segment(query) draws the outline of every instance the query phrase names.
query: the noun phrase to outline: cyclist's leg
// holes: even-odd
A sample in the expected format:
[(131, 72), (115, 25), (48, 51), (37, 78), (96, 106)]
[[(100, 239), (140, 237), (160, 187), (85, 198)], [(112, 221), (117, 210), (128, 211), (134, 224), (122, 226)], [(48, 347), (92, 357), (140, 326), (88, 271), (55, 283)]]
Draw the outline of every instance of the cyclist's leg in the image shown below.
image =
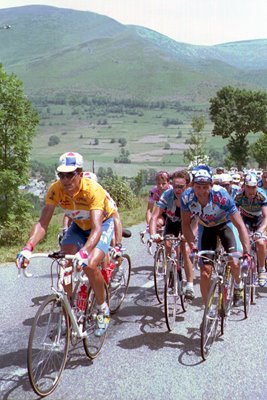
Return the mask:
[[(217, 234), (216, 227), (209, 227), (209, 228), (199, 225), (198, 230), (198, 248), (201, 252), (201, 250), (215, 250), (217, 243)], [(200, 286), (203, 302), (205, 305), (207, 300), (211, 284), (212, 264), (209, 260), (205, 259), (200, 259)]]

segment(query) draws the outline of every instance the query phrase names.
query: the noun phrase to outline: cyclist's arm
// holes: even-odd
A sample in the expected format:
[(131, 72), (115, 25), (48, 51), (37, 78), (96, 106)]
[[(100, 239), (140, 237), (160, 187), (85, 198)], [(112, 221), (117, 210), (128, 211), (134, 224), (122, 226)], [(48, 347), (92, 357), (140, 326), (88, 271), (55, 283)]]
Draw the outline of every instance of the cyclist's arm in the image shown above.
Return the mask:
[(54, 212), (56, 206), (54, 205), (46, 204), (42, 210), (41, 215), (39, 220), (33, 227), (30, 233), (30, 236), (28, 241), (35, 247), (37, 243), (39, 243), (44, 237), (47, 231), (48, 227), (49, 224)]
[(192, 229), (191, 223), (191, 219), (192, 215), (191, 212), (185, 211), (184, 212), (181, 208), (182, 227), (182, 232), (185, 238), (185, 239), (188, 243), (191, 249), (195, 248), (195, 236)]
[(114, 211), (114, 213), (112, 215), (114, 222), (114, 231), (115, 241), (114, 246), (117, 243), (121, 243), (122, 241), (122, 225), (119, 213), (117, 212), (119, 211)]
[(262, 209), (262, 221), (258, 229), (257, 230), (263, 233), (264, 233), (267, 227), (267, 206), (263, 206)]
[(154, 203), (150, 202), (149, 201), (147, 205), (146, 216), (146, 221), (148, 225), (149, 225), (151, 217), (152, 217), (153, 210), (154, 208)]
[(63, 229), (68, 229), (68, 228), (70, 225), (72, 221), (72, 219), (70, 217), (65, 214), (64, 213), (63, 222)]
[(157, 230), (157, 221), (160, 216), (161, 216), (164, 211), (164, 209), (163, 209), (158, 206), (156, 206), (152, 213), (149, 224), (149, 229), (150, 235), (152, 235), (156, 234)]
[(237, 229), (239, 234), (240, 240), (242, 244), (244, 253), (250, 253), (250, 243), (249, 238), (246, 227), (240, 214), (238, 210), (237, 212), (229, 216), (231, 221)]
[(89, 253), (95, 248), (100, 239), (102, 232), (103, 215), (103, 211), (101, 210), (90, 210), (90, 217), (91, 227), (90, 234), (87, 240), (87, 241), (81, 250), (86, 251)]

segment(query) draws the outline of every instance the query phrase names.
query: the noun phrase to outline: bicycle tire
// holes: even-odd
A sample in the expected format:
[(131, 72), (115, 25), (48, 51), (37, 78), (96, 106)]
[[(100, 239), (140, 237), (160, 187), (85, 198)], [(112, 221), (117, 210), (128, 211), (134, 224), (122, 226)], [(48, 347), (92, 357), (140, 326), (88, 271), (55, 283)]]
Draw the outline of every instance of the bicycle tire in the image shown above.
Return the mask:
[(121, 306), (124, 300), (127, 293), (130, 280), (131, 272), (131, 260), (129, 255), (127, 254), (123, 254), (120, 266), (121, 269), (122, 267), (122, 277), (119, 283), (119, 287), (113, 288), (109, 284), (109, 305), (111, 314), (114, 314)]
[(165, 250), (161, 247), (159, 247), (156, 251), (154, 258), (154, 285), (156, 297), (160, 304), (162, 304), (164, 300), (164, 289), (165, 285), (166, 269), (166, 263), (167, 263), (166, 259)]
[(27, 363), (29, 379), (32, 387), (36, 394), (42, 397), (49, 395), (55, 390), (59, 383), (66, 363), (68, 353), (70, 338), (70, 333), (69, 320), (67, 310), (62, 300), (55, 295), (51, 295), (43, 302), (36, 313), (29, 337), (27, 357)]
[[(85, 352), (88, 358), (92, 359), (96, 358), (99, 354), (104, 344), (107, 333), (107, 331), (101, 336), (95, 336), (94, 332), (95, 332), (97, 320), (96, 318), (97, 314), (96, 303), (95, 295), (93, 290), (90, 286), (88, 295), (86, 311), (83, 326), (83, 331), (87, 333), (87, 337), (83, 339), (83, 344)], [(107, 286), (105, 282), (105, 300), (109, 305), (109, 294)]]
[(250, 311), (253, 294), (252, 296), (252, 292), (253, 282), (252, 269), (250, 268), (249, 267), (248, 274), (244, 279), (243, 281), (244, 293), (244, 312), (245, 318), (248, 318)]
[(171, 331), (174, 329), (176, 323), (177, 309), (178, 288), (177, 287), (177, 276), (176, 269), (173, 264), (171, 267), (170, 268), (167, 264), (167, 269), (165, 282), (164, 295), (164, 305), (165, 319), (168, 330)]
[(230, 314), (231, 308), (233, 306), (234, 292), (234, 280), (233, 275), (232, 275), (229, 270), (229, 275), (227, 279), (227, 283), (224, 283), (222, 289), (222, 304), (221, 325), (221, 334), (223, 335), (225, 331), (226, 324), (227, 318), (228, 318)]
[(208, 298), (206, 303), (202, 321), (201, 328), (201, 355), (204, 361), (206, 360), (210, 353), (213, 344), (215, 340), (218, 335), (218, 325), (221, 318), (220, 306), (220, 290), (219, 286), (220, 284), (218, 278), (212, 282), (209, 292)]

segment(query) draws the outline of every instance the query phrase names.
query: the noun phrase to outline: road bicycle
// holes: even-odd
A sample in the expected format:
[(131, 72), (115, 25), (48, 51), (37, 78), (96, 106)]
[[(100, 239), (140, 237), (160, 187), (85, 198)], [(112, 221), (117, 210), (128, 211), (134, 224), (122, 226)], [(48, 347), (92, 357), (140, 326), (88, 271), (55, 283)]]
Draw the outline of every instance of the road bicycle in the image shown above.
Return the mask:
[(181, 239), (172, 235), (165, 235), (163, 239), (170, 242), (171, 246), (170, 256), (165, 257), (167, 262), (166, 269), (165, 281), (164, 290), (164, 304), (165, 320), (169, 331), (173, 330), (175, 326), (178, 312), (179, 302), (180, 301), (181, 308), (184, 313), (188, 307), (188, 302), (185, 297), (185, 286), (186, 282), (183, 278), (183, 267), (182, 256), (177, 259), (176, 250), (177, 246), (179, 246), (181, 242)]
[[(213, 269), (211, 285), (205, 307), (201, 327), (201, 353), (203, 360), (206, 360), (211, 350), (212, 345), (217, 337), (224, 334), (227, 318), (230, 314), (230, 311), (233, 304), (234, 290), (234, 280), (229, 263), (229, 258), (236, 258), (240, 259), (240, 253), (225, 253), (221, 247), (215, 250), (204, 250), (196, 253), (196, 260), (204, 259), (208, 260), (212, 265), (212, 269)], [(206, 256), (212, 256), (212, 259), (211, 259)]]
[[(73, 259), (74, 255), (67, 255), (59, 251), (52, 253), (37, 253), (32, 255), (30, 259), (37, 258), (48, 258), (52, 260), (50, 268), (51, 280), (51, 288), (53, 293), (44, 300), (37, 312), (34, 319), (29, 337), (27, 359), (28, 373), (31, 385), (36, 394), (43, 397), (52, 393), (59, 384), (67, 359), (70, 342), (74, 346), (82, 340), (86, 356), (93, 360), (100, 353), (106, 337), (106, 332), (101, 336), (96, 336), (95, 331), (97, 328), (97, 312), (95, 294), (88, 281), (87, 277), (80, 273), (75, 275), (74, 280), (74, 288), (70, 302), (63, 287), (63, 283), (67, 285), (71, 282), (71, 275), (74, 269), (69, 266), (69, 261)], [(81, 284), (86, 286), (87, 290), (87, 294), (83, 308), (78, 305), (78, 297), (79, 289)], [(105, 300), (109, 305), (109, 291), (105, 282)], [(24, 274), (29, 277), (29, 272)]]
[(249, 235), (250, 240), (251, 252), (251, 258), (250, 262), (242, 259), (241, 268), (241, 279), (243, 283), (244, 291), (244, 310), (245, 318), (248, 318), (249, 314), (251, 310), (251, 304), (255, 304), (256, 290), (258, 286), (258, 276), (257, 257), (256, 244), (257, 240), (264, 239), (267, 243), (267, 236), (263, 235), (260, 235), (253, 233)]

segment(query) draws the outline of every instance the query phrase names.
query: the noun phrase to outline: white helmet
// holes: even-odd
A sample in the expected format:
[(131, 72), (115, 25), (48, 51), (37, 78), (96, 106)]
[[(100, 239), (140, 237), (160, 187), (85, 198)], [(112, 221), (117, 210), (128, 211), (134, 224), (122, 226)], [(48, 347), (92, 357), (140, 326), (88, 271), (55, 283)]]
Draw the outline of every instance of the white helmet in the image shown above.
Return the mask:
[(91, 179), (97, 182), (98, 181), (97, 177), (95, 173), (89, 171), (85, 171), (84, 173), (83, 171), (83, 177), (89, 179)]

